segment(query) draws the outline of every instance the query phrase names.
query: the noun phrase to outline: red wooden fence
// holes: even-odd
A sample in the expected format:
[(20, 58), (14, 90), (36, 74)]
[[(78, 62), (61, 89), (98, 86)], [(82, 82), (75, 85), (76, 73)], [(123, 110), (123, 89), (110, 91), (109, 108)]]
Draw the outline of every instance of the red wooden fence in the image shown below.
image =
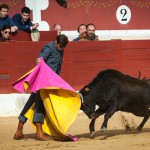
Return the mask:
[[(20, 32), (15, 33), (10, 36), (10, 39), (14, 41), (31, 41), (31, 37), (30, 32), (18, 31)], [(57, 35), (57, 31), (39, 31), (40, 35), (40, 41), (55, 41)]]
[[(88, 41), (82, 42), (70, 42), (66, 48), (63, 63), (61, 76), (74, 88), (78, 90), (91, 81), (97, 74), (101, 70), (111, 68), (117, 69), (125, 73), (138, 78), (138, 71), (141, 71), (142, 74), (141, 77), (150, 77), (150, 40), (130, 40), (126, 41), (118, 40), (112, 40), (108, 41), (86, 42)], [(35, 66), (35, 60), (38, 56), (41, 49), (48, 41), (33, 42), (29, 41), (17, 41), (15, 42), (10, 42), (0, 43), (0, 93), (6, 93), (17, 92), (11, 86), (11, 84)]]

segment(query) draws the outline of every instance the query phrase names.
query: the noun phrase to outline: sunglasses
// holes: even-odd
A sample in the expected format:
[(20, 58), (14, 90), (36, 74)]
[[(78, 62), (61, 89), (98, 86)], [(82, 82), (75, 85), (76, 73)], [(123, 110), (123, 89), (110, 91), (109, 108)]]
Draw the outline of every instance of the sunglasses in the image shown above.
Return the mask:
[(4, 31), (4, 34), (11, 34), (11, 32), (9, 31)]

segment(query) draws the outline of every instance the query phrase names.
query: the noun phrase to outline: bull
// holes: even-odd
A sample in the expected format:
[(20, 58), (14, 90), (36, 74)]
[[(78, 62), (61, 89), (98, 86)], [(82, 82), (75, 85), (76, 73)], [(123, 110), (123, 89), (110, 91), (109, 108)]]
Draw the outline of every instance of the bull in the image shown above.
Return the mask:
[[(94, 125), (96, 120), (100, 115), (104, 114), (104, 120), (103, 122), (100, 130), (103, 131), (107, 129), (107, 124), (109, 119), (116, 111), (120, 111), (129, 112), (137, 116), (144, 117), (143, 121), (141, 123), (137, 128), (136, 130), (141, 132), (144, 125), (149, 118), (150, 114), (150, 80), (143, 80), (126, 75), (116, 70), (110, 69), (101, 72), (87, 85), (80, 90), (79, 93), (80, 96), (82, 101), (81, 110), (91, 119), (92, 119), (90, 124), (89, 127), (90, 131), (90, 135), (92, 138), (95, 133)], [(96, 109), (96, 104), (98, 107), (97, 111)]]

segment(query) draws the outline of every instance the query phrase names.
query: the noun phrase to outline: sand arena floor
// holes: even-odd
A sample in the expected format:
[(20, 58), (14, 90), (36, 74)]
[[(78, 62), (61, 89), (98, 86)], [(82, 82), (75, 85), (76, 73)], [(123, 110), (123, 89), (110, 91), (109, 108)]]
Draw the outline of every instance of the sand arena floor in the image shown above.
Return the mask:
[(135, 134), (133, 130), (131, 131), (127, 131), (125, 126), (129, 126), (131, 129), (135, 129), (139, 124), (142, 120), (142, 118), (134, 116), (134, 115), (128, 113), (124, 113), (118, 112), (109, 120), (108, 124), (108, 128), (107, 131), (101, 132), (99, 132), (100, 127), (103, 120), (103, 116), (97, 119), (95, 127), (96, 131), (96, 133), (93, 139), (90, 139), (89, 130), (88, 128), (90, 121), (84, 113), (80, 113), (75, 121), (71, 127), (67, 132), (73, 135), (74, 135), (80, 139), (76, 142), (72, 142), (50, 141), (39, 141), (35, 140), (35, 131), (32, 127), (29, 122), (27, 122), (24, 129), (24, 134), (29, 138), (26, 140), (21, 140), (19, 141), (13, 140), (13, 136), (16, 130), (18, 121), (17, 117), (12, 117), (0, 118), (0, 150), (48, 150), (46, 149), (63, 150), (121, 150), (150, 150), (150, 120), (146, 123), (142, 132), (137, 134)]

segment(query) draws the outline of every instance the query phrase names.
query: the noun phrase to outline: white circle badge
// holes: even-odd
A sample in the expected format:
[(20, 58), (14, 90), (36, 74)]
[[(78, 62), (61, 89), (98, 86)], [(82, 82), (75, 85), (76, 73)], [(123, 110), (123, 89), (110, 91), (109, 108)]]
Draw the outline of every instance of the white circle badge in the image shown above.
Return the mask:
[(126, 5), (123, 5), (119, 6), (116, 12), (116, 16), (118, 21), (120, 22), (118, 23), (125, 24), (126, 24), (130, 21), (131, 17), (131, 12), (129, 8), (129, 7), (126, 6)]

